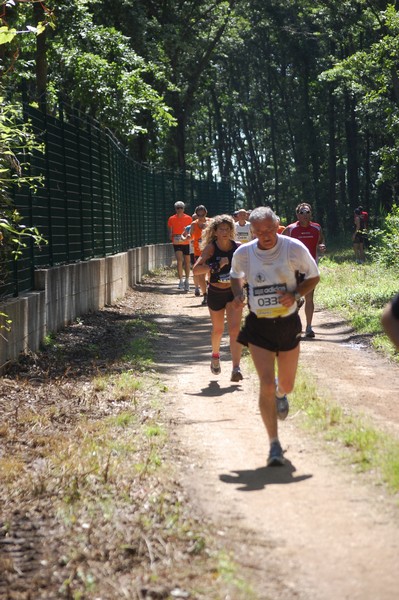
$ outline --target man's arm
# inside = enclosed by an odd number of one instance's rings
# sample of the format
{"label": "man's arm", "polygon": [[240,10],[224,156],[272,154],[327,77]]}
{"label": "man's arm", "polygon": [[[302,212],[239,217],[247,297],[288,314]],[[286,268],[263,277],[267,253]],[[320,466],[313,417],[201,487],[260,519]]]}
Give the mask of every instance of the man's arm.
{"label": "man's arm", "polygon": [[324,252],[326,250],[324,233],[321,227],[320,228],[319,233],[318,248],[320,252]]}
{"label": "man's arm", "polygon": [[297,289],[296,291],[303,297],[315,289],[320,280],[320,276],[315,276],[317,277],[312,277],[304,280],[298,284]]}
{"label": "man's arm", "polygon": [[317,276],[306,279],[299,283],[295,291],[291,292],[280,293],[279,302],[284,306],[289,307],[293,305],[296,301],[295,294],[299,293],[301,297],[305,296],[314,289],[319,282],[320,278],[321,277]]}
{"label": "man's arm", "polygon": [[172,242],[173,236],[173,229],[171,221],[171,218],[169,218],[167,223],[167,227],[169,238]]}
{"label": "man's arm", "polygon": [[202,252],[201,256],[197,260],[193,267],[193,274],[196,275],[207,274],[210,270],[210,268],[206,261],[209,260],[212,255],[213,251],[212,245],[208,244]]}
{"label": "man's arm", "polygon": [[245,280],[242,278],[238,278],[230,277],[231,288],[234,296],[234,299],[232,303],[235,308],[242,308],[245,303],[245,295],[244,290]]}

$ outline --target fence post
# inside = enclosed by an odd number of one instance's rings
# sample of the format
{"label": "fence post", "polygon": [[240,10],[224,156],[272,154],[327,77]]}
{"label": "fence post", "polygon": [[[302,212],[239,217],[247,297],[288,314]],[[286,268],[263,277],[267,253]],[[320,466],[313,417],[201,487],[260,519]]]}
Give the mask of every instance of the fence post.
{"label": "fence post", "polygon": [[66,235],[66,259],[68,263],[70,259],[69,236],[69,229],[68,206],[68,193],[67,195],[68,185],[66,169],[65,133],[64,114],[64,108],[61,100],[59,103],[59,118],[60,122],[62,155],[63,159],[62,163],[63,183],[64,187],[63,188],[64,210],[64,224]]}

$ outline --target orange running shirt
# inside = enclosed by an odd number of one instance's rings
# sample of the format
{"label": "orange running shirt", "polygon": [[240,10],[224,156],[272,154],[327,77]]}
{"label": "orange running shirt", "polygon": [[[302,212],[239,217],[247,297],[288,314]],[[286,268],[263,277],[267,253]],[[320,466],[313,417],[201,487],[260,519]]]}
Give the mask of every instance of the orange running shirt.
{"label": "orange running shirt", "polygon": [[187,245],[190,243],[188,239],[182,240],[181,237],[182,233],[183,233],[186,226],[191,225],[193,219],[188,215],[184,213],[180,218],[178,215],[172,215],[168,220],[168,228],[171,228],[172,232],[172,236],[171,240],[174,245]]}
{"label": "orange running shirt", "polygon": [[205,223],[201,224],[200,224],[196,221],[193,222],[192,227],[192,238],[194,249],[194,256],[198,258],[201,254],[200,242],[203,230],[207,227],[209,220],[208,218]]}

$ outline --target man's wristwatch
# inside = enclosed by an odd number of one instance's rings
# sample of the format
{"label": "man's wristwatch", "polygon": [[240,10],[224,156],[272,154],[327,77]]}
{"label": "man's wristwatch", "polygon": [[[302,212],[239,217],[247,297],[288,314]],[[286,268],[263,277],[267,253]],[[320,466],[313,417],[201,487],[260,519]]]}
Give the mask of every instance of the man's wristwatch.
{"label": "man's wristwatch", "polygon": [[294,294],[294,298],[297,303],[301,298],[302,297],[301,294],[297,291],[295,291]]}

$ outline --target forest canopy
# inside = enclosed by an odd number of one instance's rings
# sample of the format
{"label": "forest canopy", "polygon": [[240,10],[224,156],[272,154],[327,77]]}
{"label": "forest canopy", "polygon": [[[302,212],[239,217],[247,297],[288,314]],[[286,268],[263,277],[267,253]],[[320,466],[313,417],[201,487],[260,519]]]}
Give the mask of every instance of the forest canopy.
{"label": "forest canopy", "polygon": [[362,203],[376,224],[397,202],[399,175],[399,35],[397,3],[378,0],[162,0],[9,0],[1,2],[0,54],[3,92],[12,103],[19,99],[23,80],[27,86],[29,102],[43,103],[48,111],[55,111],[59,100],[88,114],[113,131],[135,159],[160,169],[191,170],[196,176],[226,178],[237,188],[238,198],[248,208],[269,203],[283,219],[292,220],[296,204],[301,201],[312,203],[317,220],[332,234],[349,227],[354,208]]}

